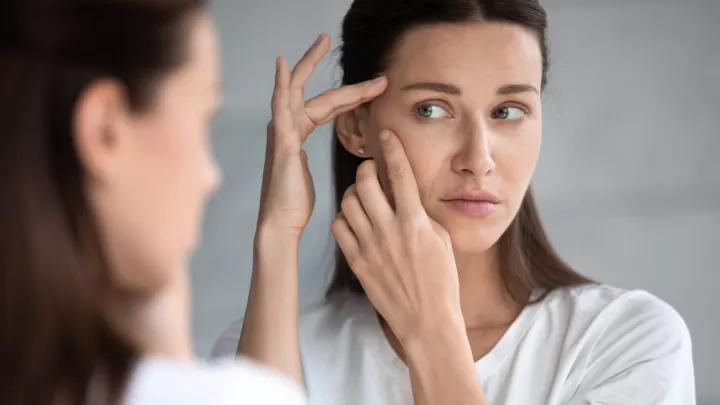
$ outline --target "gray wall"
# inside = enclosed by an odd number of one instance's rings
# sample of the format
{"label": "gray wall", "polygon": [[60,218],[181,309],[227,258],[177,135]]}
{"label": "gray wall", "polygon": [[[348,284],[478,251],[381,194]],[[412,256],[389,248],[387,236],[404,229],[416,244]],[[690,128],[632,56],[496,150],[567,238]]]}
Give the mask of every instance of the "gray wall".
{"label": "gray wall", "polygon": [[[534,183],[547,226],[559,250],[579,270],[596,279],[622,287],[647,289],[669,302],[683,315],[693,335],[699,404],[720,404],[720,318],[716,291],[720,281],[718,264],[720,245],[720,123],[720,0],[635,0],[556,0],[544,2],[550,16],[552,59],[550,82],[545,99],[545,139]],[[268,119],[275,56],[284,55],[294,63],[321,30],[337,37],[340,21],[351,0],[256,1],[216,0],[213,7],[224,42],[227,103],[217,122],[216,148],[225,176],[225,186],[209,206],[203,246],[193,261],[194,331],[198,352],[206,356],[222,329],[242,315],[248,291],[253,235],[264,147],[264,127]],[[318,130],[307,143],[318,199],[314,215],[301,247],[301,291],[303,303],[319,298],[328,279],[332,244],[330,233],[329,127]],[[340,80],[330,56],[311,80],[308,93],[313,95]]]}

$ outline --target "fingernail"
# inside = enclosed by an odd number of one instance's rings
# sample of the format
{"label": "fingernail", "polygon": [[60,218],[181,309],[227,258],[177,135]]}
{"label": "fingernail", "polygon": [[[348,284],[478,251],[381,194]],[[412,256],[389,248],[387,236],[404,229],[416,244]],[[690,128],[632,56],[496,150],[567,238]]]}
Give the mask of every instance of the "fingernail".
{"label": "fingernail", "polygon": [[372,80],[371,84],[378,84],[383,82],[387,79],[386,78],[385,76],[381,76]]}
{"label": "fingernail", "polygon": [[323,38],[324,34],[322,33],[320,34],[319,34],[314,44],[312,45],[316,45],[320,43]]}
{"label": "fingernail", "polygon": [[379,136],[381,142],[386,142],[390,137],[390,131],[386,130],[382,130]]}

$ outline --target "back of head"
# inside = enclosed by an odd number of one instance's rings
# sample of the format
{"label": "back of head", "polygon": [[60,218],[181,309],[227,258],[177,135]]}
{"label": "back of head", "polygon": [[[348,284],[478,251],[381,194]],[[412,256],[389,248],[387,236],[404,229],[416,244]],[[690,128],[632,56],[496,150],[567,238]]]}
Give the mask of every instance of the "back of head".
{"label": "back of head", "polygon": [[[118,400],[129,370],[137,354],[135,348],[114,332],[105,318],[100,298],[110,290],[110,270],[102,253],[99,233],[84,188],[87,179],[73,143],[73,112],[84,90],[96,80],[110,78],[123,84],[130,107],[139,112],[152,107],[153,86],[161,77],[178,66],[184,57],[185,18],[201,6],[202,0],[5,0],[0,7],[0,185],[0,212],[3,216],[0,237],[0,360],[6,372],[0,380],[0,404],[95,403]],[[91,381],[97,381],[101,397],[89,397]]]}
{"label": "back of head", "polygon": [[[541,91],[545,86],[548,67],[548,49],[546,39],[547,15],[537,0],[354,0],[343,21],[341,53],[339,62],[343,73],[343,84],[352,84],[361,82],[383,74],[393,63],[393,55],[407,33],[412,30],[425,27],[481,22],[504,23],[521,27],[536,36],[542,59]],[[529,291],[537,288],[548,290],[559,287],[585,283],[586,279],[576,273],[563,262],[554,251],[540,221],[530,188],[528,189],[517,215],[498,242],[503,280],[511,296],[519,301],[524,301]],[[339,138],[334,136],[332,149],[336,210],[340,212],[340,203],[347,188],[355,182],[356,169],[364,159],[351,153],[344,147]],[[336,270],[327,294],[346,290],[362,293],[362,287],[353,274],[341,252],[337,250]],[[481,48],[486,44],[478,43],[477,47]]]}

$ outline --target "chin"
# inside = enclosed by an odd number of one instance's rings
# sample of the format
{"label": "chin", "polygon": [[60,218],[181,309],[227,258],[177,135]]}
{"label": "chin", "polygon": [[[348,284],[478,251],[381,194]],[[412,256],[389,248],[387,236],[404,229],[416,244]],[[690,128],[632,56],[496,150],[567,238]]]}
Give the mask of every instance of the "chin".
{"label": "chin", "polygon": [[495,245],[499,239],[500,235],[497,235],[493,232],[471,232],[464,230],[460,230],[456,231],[449,231],[450,236],[455,254],[470,255],[477,255],[485,253]]}
{"label": "chin", "polygon": [[456,254],[469,254],[476,255],[484,253],[493,247],[498,241],[507,228],[502,221],[492,218],[484,218],[477,220],[470,219],[466,217],[458,217],[454,215],[435,220],[448,232],[452,242],[453,250]]}

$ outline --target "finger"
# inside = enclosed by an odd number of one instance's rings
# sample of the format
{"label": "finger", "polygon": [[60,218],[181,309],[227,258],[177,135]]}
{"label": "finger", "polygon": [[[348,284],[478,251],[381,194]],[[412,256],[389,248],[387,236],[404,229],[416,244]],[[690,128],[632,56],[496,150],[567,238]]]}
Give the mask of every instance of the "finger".
{"label": "finger", "polygon": [[416,181],[410,164],[402,144],[397,136],[388,130],[383,130],[380,135],[380,142],[387,168],[387,175],[395,202],[396,210],[399,215],[403,215],[408,214],[413,215],[424,211],[422,206]]}
{"label": "finger", "polygon": [[354,185],[351,185],[347,190],[341,202],[341,210],[355,235],[361,247],[368,244],[372,241],[373,232],[372,225],[357,193]]}
{"label": "finger", "polygon": [[376,164],[373,160],[365,160],[358,168],[356,176],[356,192],[373,228],[379,229],[390,223],[394,217],[394,213],[383,191],[378,178],[378,174]]}
{"label": "finger", "polygon": [[292,114],[290,108],[289,84],[290,78],[289,66],[286,60],[279,56],[276,60],[276,69],[275,82],[271,104],[273,127],[274,125],[275,133],[288,134],[292,131]]}
{"label": "finger", "polygon": [[343,113],[351,110],[373,99],[384,92],[387,87],[387,80],[384,76],[372,80],[329,90],[305,102],[305,111],[310,120],[317,125],[322,125],[334,119],[339,115]]}
{"label": "finger", "polygon": [[305,53],[293,70],[291,77],[291,87],[294,89],[303,88],[309,78],[312,74],[315,68],[329,50],[330,42],[329,36],[325,34],[320,34],[315,42]]}
{"label": "finger", "polygon": [[360,254],[360,245],[350,225],[342,212],[340,212],[331,225],[331,230],[336,240],[348,263],[352,268],[352,263],[355,263]]}

